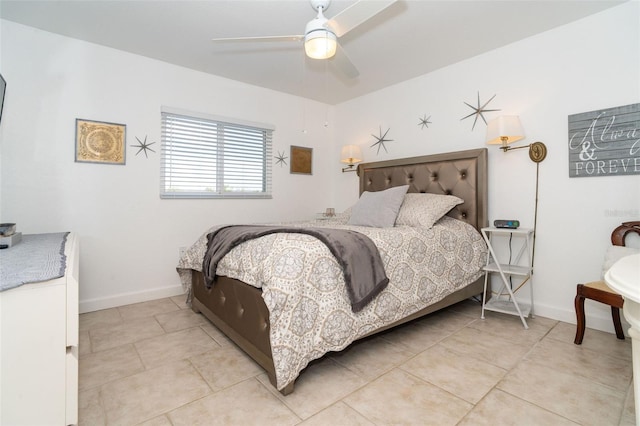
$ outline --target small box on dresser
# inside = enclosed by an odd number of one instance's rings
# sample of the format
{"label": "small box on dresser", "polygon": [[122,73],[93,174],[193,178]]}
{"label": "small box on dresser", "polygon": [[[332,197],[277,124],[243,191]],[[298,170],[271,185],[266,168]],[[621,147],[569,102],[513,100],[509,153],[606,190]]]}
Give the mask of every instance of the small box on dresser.
{"label": "small box on dresser", "polygon": [[22,239],[22,234],[21,232],[17,232],[9,236],[4,236],[0,237],[0,246],[5,245],[9,247],[11,247],[19,243]]}

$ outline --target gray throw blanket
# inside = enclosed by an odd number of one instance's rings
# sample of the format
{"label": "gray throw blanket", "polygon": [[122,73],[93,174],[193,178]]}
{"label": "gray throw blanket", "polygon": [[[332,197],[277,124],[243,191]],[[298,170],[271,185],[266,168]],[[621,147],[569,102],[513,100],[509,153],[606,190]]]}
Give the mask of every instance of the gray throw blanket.
{"label": "gray throw blanket", "polygon": [[236,246],[248,240],[275,233],[298,233],[311,235],[325,244],[336,259],[343,270],[345,282],[353,313],[361,310],[386,287],[389,281],[385,273],[378,249],[368,237],[355,231],[325,228],[303,228],[271,226],[238,225],[223,227],[207,235],[208,246],[203,263],[203,271],[207,288],[211,288],[215,281],[217,265],[224,255]]}

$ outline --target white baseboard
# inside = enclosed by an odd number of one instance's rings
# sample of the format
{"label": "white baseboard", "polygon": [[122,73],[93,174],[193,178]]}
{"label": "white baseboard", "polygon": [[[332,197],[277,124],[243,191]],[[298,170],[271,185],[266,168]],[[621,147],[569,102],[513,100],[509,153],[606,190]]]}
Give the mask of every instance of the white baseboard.
{"label": "white baseboard", "polygon": [[79,305],[79,309],[80,313],[86,313],[136,303],[182,295],[184,294],[184,288],[180,285],[158,288],[144,291],[121,294],[104,298],[100,298],[87,300],[80,300]]}
{"label": "white baseboard", "polygon": [[[608,306],[587,300],[585,303],[585,319],[586,327],[589,328],[615,334],[610,308]],[[544,317],[572,324],[577,324],[575,310],[563,310],[556,307],[535,305],[535,314]],[[622,310],[621,311],[621,321],[623,330],[627,336],[628,334],[629,325],[625,320]]]}
{"label": "white baseboard", "polygon": [[[128,293],[102,298],[80,301],[79,306],[80,313],[86,313],[136,303],[176,296],[183,295],[184,291],[181,285],[177,285],[144,291]],[[609,309],[603,305],[597,308],[588,301],[585,306],[586,322],[586,327],[610,333],[615,333],[612,320]],[[572,324],[576,324],[575,310],[559,309],[553,306],[535,304],[535,314],[539,316]],[[626,335],[629,326],[621,312],[622,325]]]}

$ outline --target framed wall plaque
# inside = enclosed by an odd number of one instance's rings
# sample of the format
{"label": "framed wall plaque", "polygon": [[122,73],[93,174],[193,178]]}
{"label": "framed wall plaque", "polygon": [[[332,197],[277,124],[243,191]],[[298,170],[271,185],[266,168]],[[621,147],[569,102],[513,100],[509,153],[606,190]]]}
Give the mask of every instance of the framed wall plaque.
{"label": "framed wall plaque", "polygon": [[312,148],[301,147],[297,146],[291,146],[290,159],[290,173],[295,174],[312,174]]}
{"label": "framed wall plaque", "polygon": [[85,162],[124,165],[126,160],[125,142],[126,132],[126,125],[120,124],[80,119],[76,120],[75,162]]}

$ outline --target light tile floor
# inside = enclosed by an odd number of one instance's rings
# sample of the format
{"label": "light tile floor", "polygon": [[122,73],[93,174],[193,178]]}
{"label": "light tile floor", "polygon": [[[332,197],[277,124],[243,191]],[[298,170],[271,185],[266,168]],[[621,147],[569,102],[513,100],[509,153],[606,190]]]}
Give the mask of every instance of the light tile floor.
{"label": "light tile floor", "polygon": [[479,304],[470,300],[416,321],[354,344],[342,352],[331,354],[311,364],[297,380],[293,394],[283,398],[270,384],[264,371],[238,349],[202,316],[194,313],[185,304],[181,296],[83,314],[80,318],[79,415],[81,425],[392,425],[633,425],[635,421],[630,340],[620,341],[610,334],[588,329],[582,346],[572,344],[576,326],[540,317],[529,320],[529,330],[525,330],[517,317],[490,313],[481,321]]}

